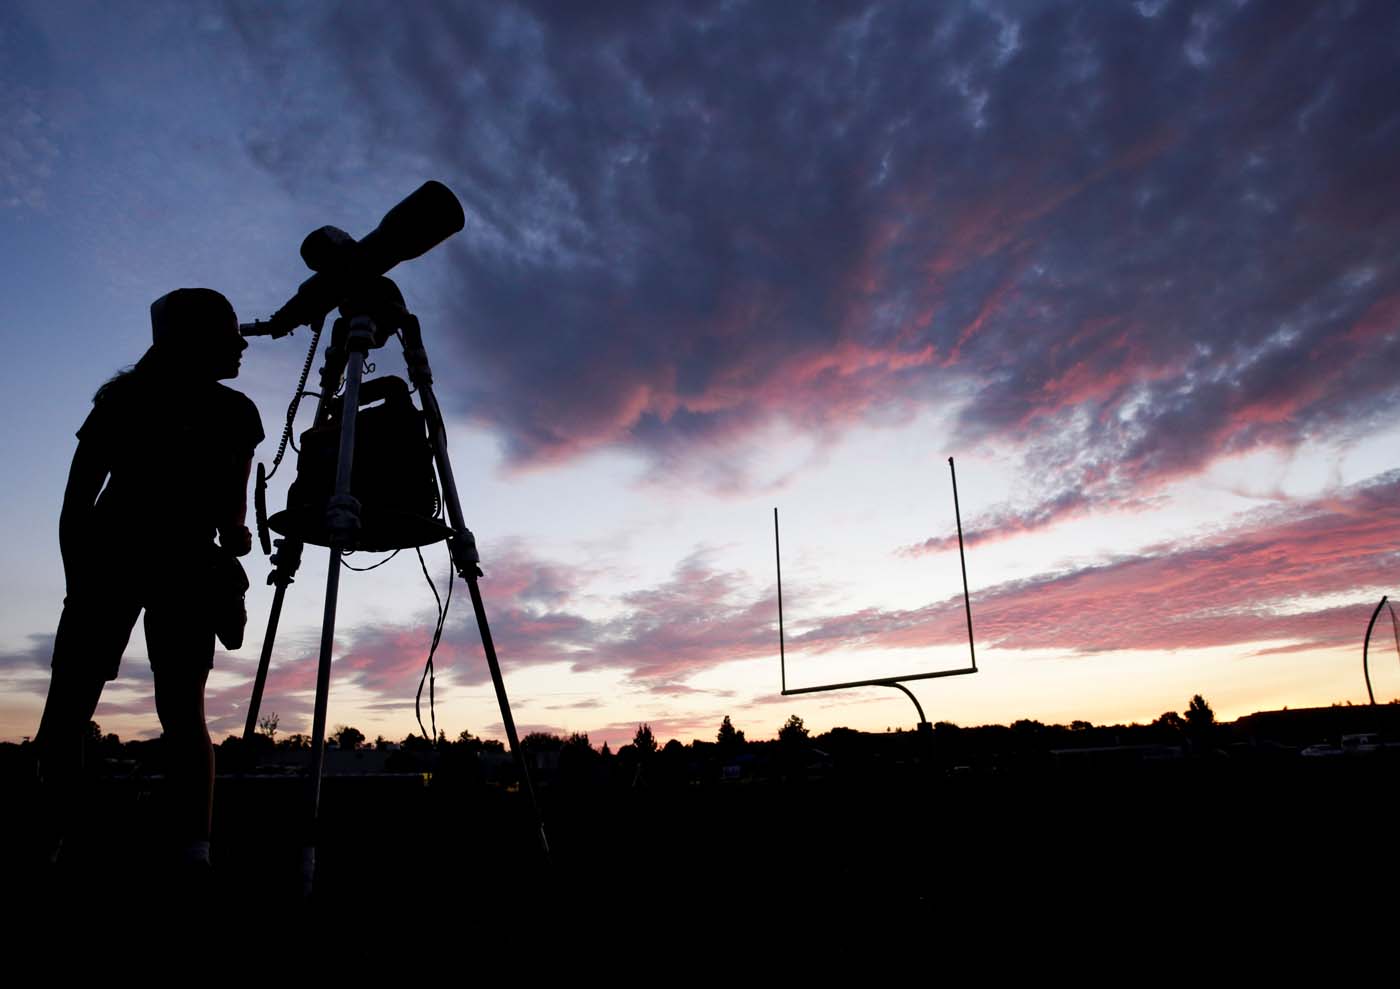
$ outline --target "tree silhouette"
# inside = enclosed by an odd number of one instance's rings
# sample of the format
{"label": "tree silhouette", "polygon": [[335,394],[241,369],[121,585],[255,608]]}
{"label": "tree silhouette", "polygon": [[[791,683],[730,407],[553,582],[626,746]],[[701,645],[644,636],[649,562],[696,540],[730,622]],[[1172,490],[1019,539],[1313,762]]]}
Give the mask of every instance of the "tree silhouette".
{"label": "tree silhouette", "polygon": [[120,757],[122,750],[122,744],[118,735],[114,733],[104,733],[97,722],[90,720],[85,745],[90,754],[108,758]]}
{"label": "tree silhouette", "polygon": [[1210,730],[1215,724],[1215,715],[1208,702],[1198,693],[1192,697],[1188,705],[1185,717],[1185,721],[1188,727],[1198,731]]}
{"label": "tree silhouette", "polygon": [[565,746],[565,740],[559,736],[546,732],[536,731],[528,733],[520,739],[520,744],[522,749],[527,752],[542,752],[559,751]]}
{"label": "tree silhouette", "polygon": [[805,742],[809,733],[801,718],[795,714],[790,716],[778,732],[779,741],[788,744],[793,744]]}
{"label": "tree silhouette", "polygon": [[337,743],[340,749],[352,751],[365,742],[366,736],[356,728],[342,725],[337,727],[331,736]]}
{"label": "tree silhouette", "polygon": [[559,754],[559,768],[562,778],[571,784],[581,784],[590,781],[595,766],[600,759],[599,754],[592,746],[587,733],[573,732],[563,741]]}
{"label": "tree silhouette", "polygon": [[588,734],[584,733],[574,732],[564,742],[563,747],[565,751],[590,754],[594,752],[592,748]]}
{"label": "tree silhouette", "polygon": [[670,739],[660,750],[657,761],[657,767],[659,774],[659,782],[674,784],[684,783],[687,775],[687,754],[684,745],[676,739]]}
{"label": "tree silhouette", "polygon": [[1214,712],[1202,695],[1198,694],[1191,698],[1185,714],[1185,729],[1191,746],[1200,754],[1209,750],[1215,733],[1216,724]]}
{"label": "tree silhouette", "polygon": [[645,760],[656,753],[658,745],[648,724],[639,725],[632,742],[639,758]]}
{"label": "tree silhouette", "polygon": [[275,737],[279,728],[280,718],[275,711],[261,717],[258,722],[258,727],[259,733],[266,737],[269,742],[275,742]]}
{"label": "tree silhouette", "polygon": [[725,715],[717,733],[717,743],[722,754],[728,755],[745,745],[745,737],[743,731],[735,729],[729,716]]}
{"label": "tree silhouette", "polygon": [[1171,711],[1166,711],[1153,722],[1154,726],[1180,731],[1184,729],[1186,723],[1177,712]]}

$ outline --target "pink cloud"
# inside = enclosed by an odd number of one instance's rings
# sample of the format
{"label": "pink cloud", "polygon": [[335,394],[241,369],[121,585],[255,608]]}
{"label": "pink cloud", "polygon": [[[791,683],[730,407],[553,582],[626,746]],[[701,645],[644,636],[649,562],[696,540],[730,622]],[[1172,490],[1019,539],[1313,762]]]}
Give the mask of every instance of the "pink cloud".
{"label": "pink cloud", "polygon": [[[1151,549],[1139,556],[972,591],[978,645],[1081,653],[1123,649],[1170,650],[1293,640],[1298,649],[1358,643],[1371,602],[1308,608],[1306,599],[1373,586],[1393,575],[1400,525],[1390,508],[1400,500],[1400,475],[1395,473],[1330,497],[1249,516],[1209,540]],[[547,607],[528,597],[531,581],[515,577],[503,582],[514,594],[494,597],[490,613],[500,652],[507,669],[548,663],[568,663],[573,670],[617,669],[647,693],[663,698],[696,692],[685,680],[722,662],[774,656],[776,603],[771,587],[755,591],[740,574],[715,569],[701,554],[687,559],[662,583],[620,595],[615,616],[595,621],[570,611],[567,596]],[[962,643],[967,635],[960,596],[910,610],[867,609],[815,619],[808,631],[787,640],[790,651],[875,648],[913,648]],[[337,671],[380,696],[410,696],[426,652],[426,629],[375,628],[350,631]],[[460,613],[449,629],[439,670],[452,669],[457,682],[483,683],[486,676],[471,615]],[[312,664],[281,670],[278,690],[308,690]],[[517,574],[549,572],[549,565],[521,554],[507,569]]]}
{"label": "pink cloud", "polygon": [[[1304,504],[1280,506],[1245,517],[1207,540],[1153,547],[1140,555],[972,591],[972,608],[979,646],[1078,653],[1128,649],[1163,651],[1273,643],[1241,654],[1359,645],[1373,600],[1337,606],[1331,599],[1393,580],[1400,529],[1393,507],[1400,502],[1400,472]],[[505,556],[489,611],[506,672],[530,665],[567,662],[573,670],[618,669],[642,692],[660,698],[693,695],[688,679],[723,662],[775,656],[776,601],[772,588],[753,588],[742,575],[715,568],[702,553],[683,560],[665,581],[618,596],[613,616],[596,620],[571,611],[572,598],[582,592],[564,570],[516,548]],[[960,596],[909,610],[873,608],[812,619],[806,632],[788,638],[790,652],[928,647],[963,643],[966,633]],[[383,699],[406,703],[416,688],[431,631],[426,626],[376,625],[345,629],[337,646],[336,683],[351,683]],[[273,667],[263,706],[282,715],[284,730],[299,730],[287,720],[308,716],[315,673],[314,650]],[[451,670],[455,682],[481,683],[487,678],[470,610],[455,609],[440,653],[439,672]],[[247,682],[209,692],[207,707],[215,733],[239,731],[250,689]],[[673,716],[653,719],[667,734],[709,736],[708,717]],[[587,727],[590,733],[620,732],[624,726]],[[1308,599],[1326,595],[1327,604],[1309,608]]]}
{"label": "pink cloud", "polygon": [[[1002,585],[972,594],[978,641],[1006,648],[1086,652],[1116,649],[1183,649],[1295,638],[1304,648],[1359,642],[1370,603],[1307,609],[1307,597],[1349,592],[1393,579],[1400,524],[1392,509],[1400,498],[1400,476],[1393,472],[1376,481],[1329,498],[1260,515],[1208,541],[1152,550],[1136,557]],[[861,612],[831,618],[791,643],[792,648],[826,649],[856,645],[907,648],[964,641],[960,598],[899,612]]]}

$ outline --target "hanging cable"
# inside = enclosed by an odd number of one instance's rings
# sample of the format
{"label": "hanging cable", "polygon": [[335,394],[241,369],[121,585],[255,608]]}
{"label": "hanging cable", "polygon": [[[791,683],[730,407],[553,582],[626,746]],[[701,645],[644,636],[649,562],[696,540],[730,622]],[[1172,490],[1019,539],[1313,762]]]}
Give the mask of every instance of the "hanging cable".
{"label": "hanging cable", "polygon": [[347,569],[358,572],[366,572],[377,568],[389,562],[398,555],[401,549],[396,549],[385,558],[375,563],[365,567],[358,567],[350,565],[345,559],[345,555],[350,555],[351,551],[347,551],[342,555],[341,564]]}
{"label": "hanging cable", "polygon": [[305,389],[309,374],[315,359],[317,348],[324,324],[324,316],[312,325],[312,338],[294,395],[289,405],[283,431],[273,463],[272,469],[266,476],[267,480],[271,478],[278,468],[292,436],[294,421],[301,399],[309,394]]}
{"label": "hanging cable", "polygon": [[[420,548],[414,547],[424,575],[434,596],[438,611],[438,618],[427,658],[415,699],[415,714],[420,730],[426,738],[436,743],[437,729],[435,718],[435,678],[434,655],[440,643],[449,608],[454,584],[455,571],[449,562],[449,578],[445,603],[439,594],[427,568]],[[421,717],[421,700],[425,681],[428,687],[432,735],[428,734]]]}

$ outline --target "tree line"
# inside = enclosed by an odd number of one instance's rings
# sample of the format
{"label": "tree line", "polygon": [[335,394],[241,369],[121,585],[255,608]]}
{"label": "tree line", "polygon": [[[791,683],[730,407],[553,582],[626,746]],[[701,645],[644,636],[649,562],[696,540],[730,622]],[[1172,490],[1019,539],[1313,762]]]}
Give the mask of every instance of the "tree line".
{"label": "tree line", "polygon": [[[1065,753],[1160,748],[1153,758],[1215,758],[1257,747],[1261,739],[1270,739],[1283,756],[1343,731],[1377,731],[1400,738],[1400,717],[1380,717],[1387,710],[1400,716],[1400,705],[1321,708],[1250,715],[1231,725],[1221,725],[1203,695],[1191,696],[1183,712],[1166,711],[1148,724],[1095,725],[1081,719],[1057,725],[1024,718],[1007,725],[964,726],[940,720],[927,733],[888,728],[882,733],[839,727],[814,735],[796,713],[778,726],[775,738],[753,741],[725,714],[710,739],[661,741],[649,723],[638,724],[630,741],[614,750],[607,742],[595,747],[587,733],[530,732],[520,740],[529,765],[546,778],[556,775],[618,778],[636,783],[659,778],[705,778],[789,775],[807,768],[820,775],[848,767],[863,773],[881,766],[920,764],[946,770],[1012,770],[1044,767]],[[458,772],[507,782],[515,769],[503,742],[462,731],[453,739],[440,731],[434,740],[415,733],[395,741],[380,735],[371,740],[357,726],[340,724],[327,737],[340,751],[384,753],[373,765],[383,772]],[[220,772],[239,772],[267,764],[289,768],[310,757],[310,739],[305,733],[282,733],[278,714],[268,713],[251,743],[233,735],[218,745]],[[92,722],[86,743],[93,760],[132,765],[131,772],[160,771],[160,739],[124,741]],[[21,760],[24,746],[4,745],[0,749]]]}

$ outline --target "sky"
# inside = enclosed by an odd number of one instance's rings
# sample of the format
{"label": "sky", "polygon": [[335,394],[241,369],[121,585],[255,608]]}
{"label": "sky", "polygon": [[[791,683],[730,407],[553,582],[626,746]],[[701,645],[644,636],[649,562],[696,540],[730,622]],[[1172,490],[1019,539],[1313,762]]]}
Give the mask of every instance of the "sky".
{"label": "sky", "polygon": [[[443,181],[463,202],[465,230],[393,274],[423,325],[465,513],[483,554],[482,590],[521,731],[584,732],[617,748],[645,721],[660,738],[711,738],[726,714],[752,738],[772,737],[791,713],[813,730],[909,728],[917,718],[906,697],[885,687],[781,697],[772,509],[780,509],[789,687],[965,667],[968,647],[948,457],[955,457],[979,674],[911,683],[931,721],[1147,722],[1201,692],[1223,719],[1260,710],[1365,701],[1360,648],[1371,609],[1396,587],[1400,546],[1400,7],[1387,2],[890,3],[16,3],[0,10],[0,412],[7,536],[0,582],[0,738],[20,740],[37,727],[64,586],[56,523],[76,431],[97,386],[147,347],[149,302],[178,285],[219,288],[247,321],[274,312],[308,274],[296,252],[305,234],[327,223],[361,236],[423,180]],[[343,575],[329,721],[397,739],[416,727],[412,705],[437,613],[417,559],[407,552],[372,572]],[[264,706],[286,733],[309,727],[327,554],[309,548],[283,617]],[[472,612],[459,583],[436,660],[436,724],[448,734],[503,735]],[[215,737],[241,730],[270,600],[265,559],[253,555],[246,645],[217,655],[206,704]],[[256,456],[270,466],[310,335],[252,342],[236,385],[258,404],[268,436]],[[139,631],[96,717],[124,737],[158,734]],[[1378,700],[1400,696],[1400,665],[1384,650],[1372,664]],[[441,592],[449,570],[444,546],[423,554]],[[375,374],[403,373],[400,353],[376,352]],[[292,461],[273,480],[269,502],[283,505]]]}

